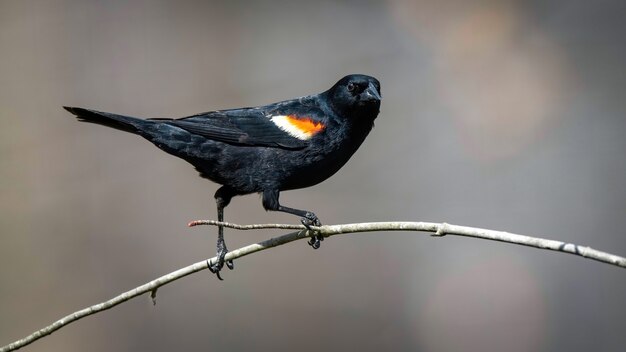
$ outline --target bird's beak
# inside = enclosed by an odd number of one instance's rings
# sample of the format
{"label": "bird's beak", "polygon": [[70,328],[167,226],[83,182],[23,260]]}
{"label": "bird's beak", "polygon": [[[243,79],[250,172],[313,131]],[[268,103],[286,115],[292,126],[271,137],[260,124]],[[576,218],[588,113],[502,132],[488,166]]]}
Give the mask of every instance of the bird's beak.
{"label": "bird's beak", "polygon": [[381,100],[381,96],[378,92],[374,84],[370,82],[368,86],[364,92],[363,93],[365,97],[365,100],[374,100],[379,101]]}

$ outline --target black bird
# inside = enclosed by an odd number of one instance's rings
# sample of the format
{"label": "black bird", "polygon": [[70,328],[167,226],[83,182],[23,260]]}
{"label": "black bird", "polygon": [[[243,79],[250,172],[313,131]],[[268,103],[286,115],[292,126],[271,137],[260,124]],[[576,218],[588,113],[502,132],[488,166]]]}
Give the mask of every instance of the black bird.
{"label": "black bird", "polygon": [[[313,212],[283,206],[279,202],[279,192],[308,187],[320,183],[338,171],[348,160],[358,148],[372,129],[380,107],[381,98],[379,80],[365,75],[349,75],[341,79],[326,92],[258,107],[251,107],[207,112],[178,119],[143,119],[75,107],[64,107],[81,121],[99,124],[140,135],[168,153],[181,158],[190,163],[200,172],[200,176],[222,185],[215,194],[219,222],[224,220],[224,209],[234,196],[256,193],[262,193],[262,204],[266,210],[286,212],[302,217],[301,221],[306,226],[321,226],[320,221]],[[209,264],[209,269],[221,279],[219,272],[222,268],[227,250],[223,237],[223,228],[219,227],[217,245],[217,263]],[[308,243],[314,248],[319,248],[323,236],[314,236]],[[232,270],[233,262],[226,262],[227,266]]]}

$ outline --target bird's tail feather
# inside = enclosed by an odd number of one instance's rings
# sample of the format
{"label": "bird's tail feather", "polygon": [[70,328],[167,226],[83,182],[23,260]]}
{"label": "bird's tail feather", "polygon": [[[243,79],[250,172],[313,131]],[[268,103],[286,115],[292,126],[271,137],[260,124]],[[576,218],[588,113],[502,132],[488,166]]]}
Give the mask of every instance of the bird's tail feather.
{"label": "bird's tail feather", "polygon": [[137,134],[141,131],[141,126],[150,123],[144,120],[132,117],[103,112],[87,109],[76,107],[63,107],[68,111],[76,116],[80,121],[98,124],[124,131]]}

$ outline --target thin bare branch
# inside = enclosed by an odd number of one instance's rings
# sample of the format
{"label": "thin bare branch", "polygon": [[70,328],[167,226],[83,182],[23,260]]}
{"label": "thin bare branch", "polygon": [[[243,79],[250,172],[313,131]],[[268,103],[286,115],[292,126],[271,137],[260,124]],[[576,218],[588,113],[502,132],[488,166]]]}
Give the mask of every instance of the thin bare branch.
{"label": "thin bare branch", "polygon": [[[626,258],[586,247],[559,241],[504,232],[442,223],[416,222],[375,222],[324,226],[310,228],[326,237],[343,234],[378,231],[413,231],[430,232],[434,236],[457,235],[510,243],[573,254],[620,267],[626,268]],[[121,294],[111,299],[75,312],[62,318],[22,339],[0,348],[0,352],[6,352],[15,350],[25,346],[71,323],[93,314],[109,309],[138,296],[148,293],[155,303],[157,288],[199,271],[207,269],[208,261],[213,262],[218,259],[214,257],[208,260],[204,260],[172,272]],[[210,220],[199,220],[191,222],[189,226],[207,225],[220,226],[241,230],[264,229],[295,229],[300,231],[293,232],[240,248],[227,253],[225,260],[233,260],[257,252],[311,236],[315,233],[306,229],[303,225],[271,224],[240,225]]]}
{"label": "thin bare branch", "polygon": [[[201,225],[206,225],[221,226],[234,229],[241,230],[266,229],[284,229],[303,230],[307,228],[304,225],[288,224],[255,224],[243,225],[235,224],[227,222],[221,222],[214,220],[195,220],[188,224],[189,227],[193,227]],[[318,229],[315,227],[311,226],[312,229]]]}

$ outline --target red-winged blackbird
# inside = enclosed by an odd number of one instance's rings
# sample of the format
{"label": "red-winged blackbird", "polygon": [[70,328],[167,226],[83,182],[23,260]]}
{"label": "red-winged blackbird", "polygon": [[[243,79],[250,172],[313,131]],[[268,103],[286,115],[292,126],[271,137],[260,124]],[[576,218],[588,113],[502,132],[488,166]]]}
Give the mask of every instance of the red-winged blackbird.
{"label": "red-winged blackbird", "polygon": [[[380,107],[380,84],[377,79],[364,75],[350,75],[344,77],[328,90],[322,93],[262,106],[208,112],[178,119],[142,119],[74,107],[64,107],[81,121],[99,124],[140,135],[168,153],[188,161],[199,171],[201,176],[222,185],[215,194],[219,222],[223,220],[223,212],[233,196],[262,192],[262,205],[267,210],[286,212],[302,217],[302,223],[306,226],[321,226],[320,221],[314,213],[279,205],[279,192],[312,186],[330,177],[342,167],[358,148],[372,129]],[[218,262],[208,268],[219,276],[227,250],[223,237],[223,228],[219,226],[217,246]],[[318,249],[323,236],[314,236],[308,244]],[[232,261],[226,265],[232,269]]]}

